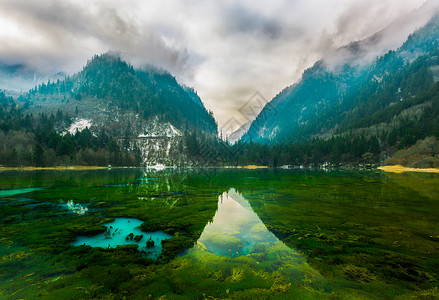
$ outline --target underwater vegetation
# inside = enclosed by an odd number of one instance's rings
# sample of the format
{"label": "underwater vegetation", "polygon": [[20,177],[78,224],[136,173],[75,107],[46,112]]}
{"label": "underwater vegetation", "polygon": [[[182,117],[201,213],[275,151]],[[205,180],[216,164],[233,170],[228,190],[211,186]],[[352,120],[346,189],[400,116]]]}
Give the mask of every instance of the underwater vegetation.
{"label": "underwater vegetation", "polygon": [[0,172],[0,299],[324,299],[437,299],[439,295],[439,231],[438,174],[386,174],[379,172],[306,172],[263,170],[195,170],[148,172],[138,169],[122,170],[10,172]]}
{"label": "underwater vegetation", "polygon": [[255,191],[242,193],[267,227],[272,232],[287,245],[295,248],[306,256],[309,264],[323,275],[341,298],[423,299],[418,291],[425,291],[426,299],[435,299],[439,296],[437,292],[439,269],[439,246],[437,237],[439,219],[438,186],[439,179],[438,175],[422,174],[393,174],[373,173],[351,176],[342,172],[320,176],[285,178],[283,183],[274,183],[274,185],[290,185],[288,193],[264,194]]}

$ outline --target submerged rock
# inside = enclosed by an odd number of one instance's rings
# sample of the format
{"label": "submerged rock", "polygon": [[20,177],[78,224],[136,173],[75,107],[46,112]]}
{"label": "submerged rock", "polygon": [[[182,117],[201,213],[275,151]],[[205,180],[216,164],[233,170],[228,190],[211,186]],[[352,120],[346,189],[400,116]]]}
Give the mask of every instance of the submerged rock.
{"label": "submerged rock", "polygon": [[141,235],[136,235],[134,238],[134,239],[136,242],[140,242],[143,238],[143,234]]}
{"label": "submerged rock", "polygon": [[146,243],[146,247],[149,248],[150,248],[154,247],[154,242],[151,237],[150,237],[148,241]]}

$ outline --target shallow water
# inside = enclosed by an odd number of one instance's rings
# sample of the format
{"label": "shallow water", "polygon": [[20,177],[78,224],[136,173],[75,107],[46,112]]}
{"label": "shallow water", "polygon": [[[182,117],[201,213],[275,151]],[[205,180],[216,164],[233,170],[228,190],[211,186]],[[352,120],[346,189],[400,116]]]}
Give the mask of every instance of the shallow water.
{"label": "shallow water", "polygon": [[35,188],[24,188],[5,190],[0,190],[0,197],[3,197],[16,195],[21,194],[28,193],[39,190],[41,190],[44,188],[37,187]]}
{"label": "shallow water", "polygon": [[[149,257],[157,259],[162,250],[161,241],[172,238],[172,236],[161,231],[151,232],[146,233],[140,230],[139,226],[144,222],[140,220],[131,218],[117,218],[112,222],[105,224],[107,228],[105,232],[92,237],[82,236],[78,236],[76,240],[72,245],[74,246],[87,245],[94,247],[111,248],[116,248],[117,246],[134,244],[139,246],[137,251],[143,251],[147,253]],[[150,247],[145,246],[148,240],[154,241],[154,245]],[[139,236],[138,240],[135,239],[136,236]]]}
{"label": "shallow water", "polygon": [[[158,298],[164,295],[171,299],[236,298],[267,299],[432,299],[439,297],[439,174],[388,174],[377,171],[353,172],[315,172],[283,170],[208,170],[159,171],[132,169],[124,170],[9,172],[0,173],[1,204],[0,219],[0,299],[31,299],[37,296],[58,299],[106,298],[110,296],[133,298]],[[140,250],[151,251],[145,247],[150,236],[155,241],[153,254],[148,257],[128,245],[136,242],[125,238],[131,233],[144,236],[138,243]],[[160,258],[160,263],[148,258]],[[83,243],[97,247],[83,247]]]}

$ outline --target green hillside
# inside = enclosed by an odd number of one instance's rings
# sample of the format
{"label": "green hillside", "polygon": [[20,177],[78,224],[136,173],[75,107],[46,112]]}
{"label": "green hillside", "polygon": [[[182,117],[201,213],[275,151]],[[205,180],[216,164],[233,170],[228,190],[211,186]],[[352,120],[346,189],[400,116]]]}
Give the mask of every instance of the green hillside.
{"label": "green hillside", "polygon": [[197,132],[200,136],[217,136],[217,125],[211,113],[207,111],[201,101],[193,90],[180,85],[173,76],[166,72],[151,67],[136,70],[118,56],[108,53],[91,58],[81,72],[57,81],[44,83],[15,99],[6,97],[4,93],[0,94],[0,165],[8,166],[91,165],[135,165],[164,162],[169,164],[177,161],[181,164],[187,162],[183,133]]}
{"label": "green hillside", "polygon": [[439,136],[439,101],[438,97],[439,63],[439,18],[437,15],[423,28],[410,35],[406,42],[396,51],[390,51],[370,65],[345,65],[330,70],[323,59],[304,72],[302,79],[296,84],[285,89],[269,103],[254,122],[242,141],[263,144],[278,158],[268,156],[268,164],[275,162],[301,164],[331,162],[382,162],[396,151],[413,145],[419,140],[431,136]]}

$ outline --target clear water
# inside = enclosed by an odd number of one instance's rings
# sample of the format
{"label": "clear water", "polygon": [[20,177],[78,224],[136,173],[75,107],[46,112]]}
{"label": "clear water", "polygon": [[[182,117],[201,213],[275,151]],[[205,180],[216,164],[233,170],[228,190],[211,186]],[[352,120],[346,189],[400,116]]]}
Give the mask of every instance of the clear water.
{"label": "clear water", "polygon": [[33,188],[23,188],[4,190],[0,190],[0,197],[3,197],[16,195],[20,194],[29,193],[34,191],[43,190],[43,188],[39,187],[35,187]]}
{"label": "clear water", "polygon": [[[115,170],[79,171],[6,172],[0,174],[1,201],[0,222],[0,299],[32,299],[36,297],[59,299],[110,298],[157,299],[163,296],[170,299],[439,299],[439,174],[388,174],[377,171],[333,172],[278,170],[205,170],[157,171],[137,169]],[[136,251],[116,246],[136,242],[125,240],[130,233],[143,236],[138,248],[147,252],[146,241],[150,237],[155,240],[155,257],[161,252],[162,262],[153,261]],[[109,231],[101,235],[103,223]],[[94,247],[76,247],[85,243]]]}
{"label": "clear water", "polygon": [[264,224],[253,210],[249,202],[233,188],[219,197],[218,208],[213,221],[206,226],[197,242],[198,246],[205,247],[206,250],[223,256],[229,256],[233,257],[241,255],[247,255],[261,251],[268,247],[277,244],[281,244],[285,249],[297,253],[286,246],[272,233],[268,230]]}
{"label": "clear water", "polygon": [[[151,232],[146,233],[141,231],[139,226],[144,222],[140,220],[131,218],[117,218],[112,222],[105,224],[107,231],[92,237],[82,236],[78,236],[76,240],[72,245],[76,246],[87,245],[94,247],[109,248],[115,248],[120,245],[126,245],[135,244],[139,246],[137,251],[143,251],[147,253],[148,257],[156,259],[158,258],[162,249],[161,241],[172,238],[172,236],[161,231]],[[154,241],[154,247],[147,247],[146,244],[148,240]],[[143,236],[136,241],[133,237],[137,236]],[[132,237],[128,236],[132,233]]]}

